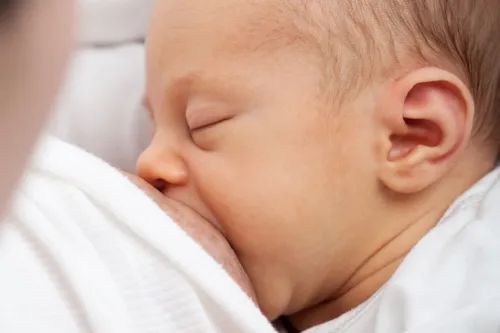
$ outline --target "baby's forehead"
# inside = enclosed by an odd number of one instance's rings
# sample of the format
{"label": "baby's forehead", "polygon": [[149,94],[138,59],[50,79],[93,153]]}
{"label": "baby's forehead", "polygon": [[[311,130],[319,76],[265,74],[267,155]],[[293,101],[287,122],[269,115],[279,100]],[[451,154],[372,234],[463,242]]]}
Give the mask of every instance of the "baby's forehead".
{"label": "baby's forehead", "polygon": [[200,49],[205,45],[226,52],[270,51],[283,47],[295,46],[297,42],[302,41],[304,34],[297,32],[295,11],[289,3],[294,1],[272,0],[261,1],[257,0],[193,0],[189,1],[177,0],[160,0],[156,8],[149,36],[150,45],[155,44],[164,48],[172,48],[189,43],[198,45]]}

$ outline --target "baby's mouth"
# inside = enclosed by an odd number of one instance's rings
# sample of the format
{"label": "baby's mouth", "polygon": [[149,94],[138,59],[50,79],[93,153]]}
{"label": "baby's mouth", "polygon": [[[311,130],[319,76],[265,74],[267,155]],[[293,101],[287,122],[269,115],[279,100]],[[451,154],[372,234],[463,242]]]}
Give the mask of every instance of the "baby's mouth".
{"label": "baby's mouth", "polygon": [[125,174],[129,179],[149,196],[166,214],[208,253],[217,261],[252,300],[256,301],[255,293],[248,277],[234,251],[228,242],[217,227],[192,209],[181,203],[165,196],[139,177],[129,174]]}

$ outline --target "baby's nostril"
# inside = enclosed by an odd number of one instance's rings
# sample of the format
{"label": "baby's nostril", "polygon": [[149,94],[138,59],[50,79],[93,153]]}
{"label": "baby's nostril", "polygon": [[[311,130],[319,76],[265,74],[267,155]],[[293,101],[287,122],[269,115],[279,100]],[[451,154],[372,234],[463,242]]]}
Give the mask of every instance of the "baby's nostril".
{"label": "baby's nostril", "polygon": [[163,193],[166,189],[167,185],[166,181],[162,179],[157,179],[153,181],[152,180],[151,185],[154,187],[159,191]]}

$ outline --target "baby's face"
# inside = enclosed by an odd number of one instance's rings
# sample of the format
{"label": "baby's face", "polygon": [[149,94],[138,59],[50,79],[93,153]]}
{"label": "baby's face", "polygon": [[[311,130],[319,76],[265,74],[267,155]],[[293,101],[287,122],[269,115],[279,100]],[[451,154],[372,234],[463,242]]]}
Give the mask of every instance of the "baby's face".
{"label": "baby's face", "polygon": [[374,184],[366,184],[368,170],[362,164],[366,157],[358,147],[364,145],[369,118],[361,115],[364,107],[360,102],[349,106],[349,112],[331,110],[320,97],[321,75],[317,60],[305,50],[290,43],[282,43],[272,35],[287,27],[280,20],[278,12],[281,1],[211,0],[159,0],[148,39],[148,65],[147,98],[155,125],[155,134],[151,144],[138,161],[139,174],[162,189],[164,194],[191,207],[218,228],[229,241],[250,278],[264,313],[271,319],[282,314],[290,314],[323,300],[331,291],[324,288],[339,288],[335,281],[325,281],[332,276],[345,274],[354,270],[345,259],[347,254],[355,255],[349,235],[365,231],[356,222],[367,215],[362,202],[367,199],[362,189]]}

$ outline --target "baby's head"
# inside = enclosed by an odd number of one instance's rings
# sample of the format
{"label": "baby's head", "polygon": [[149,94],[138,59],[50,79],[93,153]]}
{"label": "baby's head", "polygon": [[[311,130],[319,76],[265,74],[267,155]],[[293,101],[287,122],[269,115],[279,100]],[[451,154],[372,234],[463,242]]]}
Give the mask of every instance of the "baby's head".
{"label": "baby's head", "polygon": [[[156,129],[152,143],[138,161],[139,173],[170,197],[183,202],[215,224],[229,240],[250,277],[264,312],[272,319],[281,314],[289,315],[328,301],[339,300],[328,313],[340,313],[362,301],[392,274],[400,259],[435,224],[452,201],[492,168],[500,140],[500,131],[494,132],[500,121],[500,44],[495,39],[500,28],[499,3],[492,0],[351,1],[309,0],[159,0],[148,40],[148,101]],[[321,312],[308,323],[321,321]]]}

